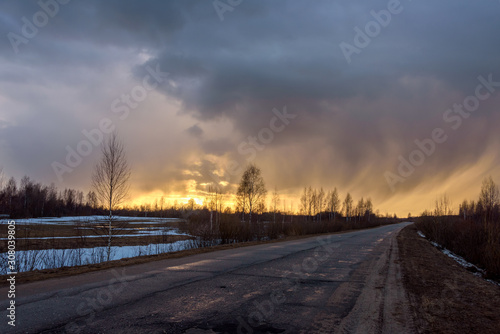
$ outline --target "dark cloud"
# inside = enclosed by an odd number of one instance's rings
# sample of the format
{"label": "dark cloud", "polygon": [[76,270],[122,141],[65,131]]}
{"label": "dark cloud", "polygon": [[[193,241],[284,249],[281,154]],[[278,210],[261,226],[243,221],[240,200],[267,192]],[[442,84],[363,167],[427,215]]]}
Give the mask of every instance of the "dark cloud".
{"label": "dark cloud", "polygon": [[186,130],[189,134],[197,138],[200,138],[203,134],[203,130],[196,124],[190,127]]}
{"label": "dark cloud", "polygon": [[[194,188],[202,191],[214,172],[233,160],[243,167],[250,156],[239,152],[238,147],[267,128],[275,115],[272,110],[286,108],[297,117],[257,153],[254,159],[277,186],[290,192],[309,184],[322,185],[373,194],[384,203],[395,198],[383,178],[384,171],[397,169],[399,155],[406,157],[415,149],[414,141],[426,139],[437,126],[446,129],[449,139],[404,183],[398,189],[406,195],[434,179],[442,178],[440,190],[452,189],[450,178],[464,168],[472,169],[478,179],[499,160],[494,148],[498,146],[498,93],[482,104],[455,132],[443,120],[444,111],[474,93],[480,75],[500,81],[497,65],[500,58],[498,2],[473,3],[465,0],[446,2],[401,1],[402,10],[348,64],[339,45],[343,42],[354,44],[355,27],[363,28],[373,17],[371,12],[386,9],[388,1],[339,2],[323,1],[245,1],[225,14],[222,22],[210,1],[73,1],[60,9],[28,44],[19,44],[19,54],[14,53],[7,37],[8,32],[20,33],[22,16],[30,19],[40,8],[36,1],[5,1],[0,4],[0,29],[4,37],[0,43],[0,129],[1,157],[8,170],[50,180],[50,162],[64,159],[66,145],[75,146],[82,138],[82,129],[93,129],[103,117],[110,118],[126,140],[136,168],[136,189],[140,192],[159,190],[181,193],[187,182],[195,181]],[[141,86],[150,67],[168,73],[168,78],[130,111],[126,121],[113,112],[111,103]],[[77,181],[87,174],[99,150],[95,151],[77,173],[68,177],[70,184],[85,187],[87,183]]]}

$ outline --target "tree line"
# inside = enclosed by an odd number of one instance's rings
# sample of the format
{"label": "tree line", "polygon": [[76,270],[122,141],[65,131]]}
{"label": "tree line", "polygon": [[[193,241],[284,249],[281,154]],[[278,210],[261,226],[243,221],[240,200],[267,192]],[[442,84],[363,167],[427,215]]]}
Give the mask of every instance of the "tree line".
{"label": "tree line", "polygon": [[91,191],[85,196],[82,191],[71,189],[58,190],[54,183],[48,186],[33,180],[29,176],[24,176],[19,183],[12,177],[5,182],[0,182],[0,214],[8,215],[12,218],[51,217],[75,215],[89,215],[94,213],[94,209],[97,208],[95,194]]}
{"label": "tree line", "polygon": [[491,176],[484,179],[477,200],[464,200],[459,206],[458,216],[454,211],[449,198],[445,195],[436,200],[434,211],[425,211],[417,221],[416,227],[429,239],[450,250],[475,265],[485,270],[484,277],[500,281],[500,192],[498,186]]}
{"label": "tree line", "polygon": [[305,188],[300,199],[300,206],[301,214],[316,221],[322,221],[322,214],[328,215],[328,220],[330,221],[334,220],[339,216],[343,215],[347,221],[355,220],[356,221],[360,221],[365,219],[369,221],[374,214],[372,201],[369,197],[366,201],[363,197],[354,206],[354,201],[349,191],[342,202],[337,189],[336,186],[333,191],[325,192],[323,188],[317,190],[310,186]]}
{"label": "tree line", "polygon": [[472,200],[470,201],[464,200],[459,207],[459,215],[465,220],[469,219],[471,220],[498,221],[500,217],[500,201],[499,188],[497,187],[491,176],[484,179],[482,185],[478,200],[476,201]]}
{"label": "tree line", "polygon": [[[326,191],[322,188],[318,189],[314,189],[310,186],[305,188],[300,199],[299,215],[303,216],[309,221],[320,222],[327,218],[331,222],[341,217],[348,221],[353,221],[357,222],[365,220],[370,221],[375,215],[371,198],[366,199],[362,198],[355,205],[351,194],[348,192],[342,201],[337,188],[331,191]],[[272,195],[270,205],[266,209],[267,189],[260,168],[254,164],[250,164],[244,172],[238,185],[236,196],[236,203],[235,212],[241,216],[241,221],[253,222],[252,216],[256,215],[259,217],[264,213],[273,213],[273,222],[276,222],[276,214],[286,212],[285,206],[282,212],[279,208],[280,197],[276,187]],[[216,186],[209,188],[208,205],[212,213],[214,207],[221,206],[222,197]],[[293,210],[289,210],[291,215]]]}
{"label": "tree line", "polygon": [[[480,192],[477,200],[464,200],[459,204],[458,211],[458,217],[464,220],[480,222],[498,222],[500,219],[500,191],[498,185],[494,182],[493,178],[490,176],[483,179]],[[451,216],[456,215],[451,202],[446,194],[436,200],[434,210],[426,210],[420,215],[423,217],[436,216],[434,217]]]}

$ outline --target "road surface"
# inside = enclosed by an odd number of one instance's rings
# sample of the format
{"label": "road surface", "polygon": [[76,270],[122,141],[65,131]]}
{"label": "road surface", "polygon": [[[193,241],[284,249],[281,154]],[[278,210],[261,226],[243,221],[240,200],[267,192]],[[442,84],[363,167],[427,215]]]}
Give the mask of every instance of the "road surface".
{"label": "road surface", "polygon": [[9,326],[6,310],[8,304],[6,288],[0,289],[1,320],[0,333],[186,333],[190,334],[215,333],[412,333],[414,326],[411,318],[398,264],[397,244],[395,236],[407,223],[354,232],[239,248],[202,254],[176,259],[171,259],[75,276],[32,283],[17,286],[16,301],[16,327]]}

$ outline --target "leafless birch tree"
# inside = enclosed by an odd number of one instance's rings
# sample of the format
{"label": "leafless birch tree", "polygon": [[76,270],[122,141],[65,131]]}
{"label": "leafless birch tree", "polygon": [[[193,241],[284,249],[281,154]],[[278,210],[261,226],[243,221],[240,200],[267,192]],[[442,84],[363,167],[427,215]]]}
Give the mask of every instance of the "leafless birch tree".
{"label": "leafless birch tree", "polygon": [[346,221],[349,221],[351,217],[353,209],[353,200],[351,195],[349,194],[351,193],[347,193],[346,197],[343,203],[343,208],[345,213],[346,219]]}
{"label": "leafless birch tree", "polygon": [[102,144],[102,155],[101,159],[94,169],[92,177],[92,186],[97,198],[105,208],[109,211],[108,228],[108,248],[107,259],[110,260],[112,231],[113,213],[123,202],[127,195],[129,190],[130,168],[126,158],[124,144],[118,138],[115,132]]}

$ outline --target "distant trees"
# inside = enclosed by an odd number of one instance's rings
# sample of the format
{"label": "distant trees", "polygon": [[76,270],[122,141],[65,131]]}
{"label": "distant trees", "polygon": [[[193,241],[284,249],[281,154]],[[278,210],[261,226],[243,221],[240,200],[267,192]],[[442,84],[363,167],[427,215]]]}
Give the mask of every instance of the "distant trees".
{"label": "distant trees", "polygon": [[98,207],[99,203],[97,196],[94,191],[90,191],[87,195],[87,206],[88,206],[93,209],[95,209]]}
{"label": "distant trees", "polygon": [[356,206],[354,206],[354,201],[350,193],[347,193],[345,199],[341,201],[337,188],[332,191],[325,192],[322,187],[318,190],[314,189],[311,187],[305,187],[302,195],[300,199],[300,213],[309,219],[313,217],[315,221],[322,221],[322,213],[328,213],[328,221],[336,220],[337,214],[344,214],[346,221],[350,221],[354,217],[358,221],[365,220],[370,221],[374,214],[373,204],[370,198],[364,200],[362,197],[358,202]]}
{"label": "distant trees", "polygon": [[[26,218],[49,217],[74,216],[103,215],[109,214],[109,210],[105,209],[100,203],[94,191],[92,190],[85,194],[82,191],[68,188],[60,190],[53,184],[47,185],[39,183],[28,177],[24,177],[24,184],[22,188],[19,183],[12,177],[5,177],[3,186],[0,190],[0,214],[7,214],[12,218]],[[176,203],[169,203],[168,208],[164,198],[159,198],[157,210],[152,210],[150,204],[146,204],[123,207],[115,211],[121,215],[138,216],[151,215],[159,217],[164,217],[181,218],[184,211],[189,210],[188,205],[179,205]],[[219,212],[223,211],[221,201],[218,201]],[[218,197],[223,198],[219,192]]]}
{"label": "distant trees", "polygon": [[300,200],[300,209],[301,213],[309,218],[314,217],[315,220],[321,221],[321,216],[323,212],[327,209],[328,201],[327,195],[322,188],[319,190],[314,189],[310,186],[305,188]]}
{"label": "distant trees", "polygon": [[[18,184],[14,178],[4,178],[0,192],[0,214],[8,213],[14,218],[23,217],[97,215],[107,214],[111,223],[101,227],[101,234],[110,238],[118,225],[112,223],[114,215],[144,216],[185,218],[198,211],[204,212],[206,222],[210,221],[210,230],[214,232],[218,230],[221,220],[222,213],[236,213],[241,215],[241,221],[253,222],[255,213],[264,213],[265,209],[267,191],[262,175],[261,169],[254,165],[249,165],[243,174],[237,188],[234,208],[226,206],[233,194],[222,193],[219,187],[215,184],[208,186],[205,195],[204,206],[197,205],[194,197],[185,203],[158,197],[150,202],[124,207],[124,200],[129,188],[130,169],[126,160],[124,147],[115,134],[103,144],[101,159],[95,167],[92,176],[92,188],[87,194],[73,189],[58,190],[54,184],[47,186],[35,182],[26,176]],[[345,216],[347,221],[356,221],[369,220],[375,216],[371,199],[360,198],[356,203],[348,192],[343,201],[337,189],[330,190],[322,188],[316,189],[309,186],[304,188],[298,207],[302,217],[297,217],[299,222],[303,219],[314,222],[337,221],[339,217]],[[297,208],[297,203],[288,198],[281,198],[275,186],[265,215],[258,216],[266,221],[278,222],[280,219],[285,227],[286,215],[290,215],[290,224],[297,219],[293,207]],[[282,212],[279,205],[283,205]]]}
{"label": "distant trees", "polygon": [[0,192],[2,192],[4,184],[4,179],[5,175],[4,177],[3,167],[0,167]]}
{"label": "distant trees", "polygon": [[487,177],[483,181],[479,198],[479,205],[482,209],[486,220],[491,221],[499,215],[497,215],[499,204],[499,189],[493,180],[491,176]]}
{"label": "distant trees", "polygon": [[[17,196],[17,185],[15,179],[11,177],[8,182],[6,187],[4,190],[5,195],[8,205],[8,212],[11,216],[15,217],[16,216],[16,212],[15,207],[16,202],[15,200]],[[25,212],[25,214],[30,214],[26,212]]]}
{"label": "distant trees", "polygon": [[271,207],[273,214],[273,222],[276,223],[276,215],[278,212],[278,207],[280,203],[280,197],[276,187],[275,187],[274,191],[272,195],[271,203]]}
{"label": "distant trees", "polygon": [[498,187],[490,176],[483,180],[481,189],[477,203],[473,200],[469,201],[465,200],[459,205],[459,215],[465,220],[476,220],[480,219],[491,222],[500,220],[500,200],[499,189]]}
{"label": "distant trees", "polygon": [[459,216],[461,216],[464,220],[471,219],[476,215],[477,211],[477,206],[475,201],[473,200],[469,201],[465,200],[459,205]]}
{"label": "distant trees", "polygon": [[302,197],[301,195],[300,204],[300,210],[302,214],[307,216],[310,217],[312,216],[313,203],[314,199],[313,191],[311,186],[309,186],[309,188],[305,187],[304,190]]}
{"label": "distant trees", "polygon": [[[196,203],[194,199],[192,198],[191,197],[188,201],[187,206],[189,211],[194,211],[194,210]],[[156,201],[155,206],[155,211],[157,211],[158,210],[158,206]]]}
{"label": "distant trees", "polygon": [[361,198],[358,202],[355,209],[354,210],[354,214],[359,222],[362,218],[366,218],[369,222],[373,213],[373,207],[372,202],[370,198],[364,200],[364,198]]}
{"label": "distant trees", "polygon": [[[210,212],[210,227],[211,231],[213,230],[214,220],[217,227],[220,223],[220,219],[223,208],[223,194],[218,186],[209,186],[207,195],[205,200],[207,207]],[[214,218],[215,215],[215,220]]]}
{"label": "distant trees", "polygon": [[373,214],[374,214],[374,210],[373,205],[371,198],[368,198],[365,203],[365,216],[367,216],[368,221],[370,221]]}
{"label": "distant trees", "polygon": [[329,220],[334,220],[335,222],[336,214],[340,209],[340,199],[338,193],[337,188],[334,188],[334,190],[328,193],[327,198],[327,203],[329,214]]}
{"label": "distant trees", "polygon": [[243,213],[243,220],[245,220],[245,213],[248,212],[249,216],[249,222],[252,223],[252,213],[258,211],[262,212],[264,209],[267,192],[261,171],[255,164],[250,164],[244,172],[238,187],[236,196],[239,210]]}
{"label": "distant trees", "polygon": [[486,278],[498,279],[500,275],[500,253],[499,249],[500,233],[500,227],[499,188],[490,176],[483,180],[478,200],[465,200],[459,204],[459,218],[452,216],[451,203],[446,195],[437,199],[434,212],[424,212],[417,223],[417,227],[431,240],[461,256],[468,261],[485,270]]}
{"label": "distant trees", "polygon": [[343,203],[343,210],[345,214],[346,220],[347,221],[349,221],[352,215],[353,211],[353,200],[350,194],[351,193],[347,193]]}
{"label": "distant trees", "polygon": [[129,186],[128,182],[130,177],[131,172],[126,158],[124,144],[118,138],[115,132],[102,144],[102,156],[100,161],[95,167],[92,176],[92,187],[97,198],[109,212],[108,251],[108,261],[110,257],[112,232],[113,210],[117,209],[122,203],[128,194]]}
{"label": "distant trees", "polygon": [[59,192],[54,184],[47,186],[34,181],[26,175],[19,184],[15,180],[12,176],[6,183],[4,179],[3,187],[0,190],[0,214],[7,214],[14,218],[25,218],[48,217],[68,215],[92,214],[91,209],[83,200],[83,192],[71,189],[66,189],[63,191]]}
{"label": "distant trees", "polygon": [[434,216],[439,216],[452,215],[453,213],[451,202],[449,198],[446,194],[445,194],[436,199],[435,204]]}
{"label": "distant trees", "polygon": [[360,220],[363,215],[364,217],[365,211],[365,203],[363,198],[361,198],[358,202],[354,211],[355,211],[355,215],[357,220],[359,221]]}
{"label": "distant trees", "polygon": [[326,201],[325,197],[325,193],[322,187],[320,189],[316,194],[316,190],[315,193],[315,205],[314,203],[315,211],[315,215],[317,220],[321,221],[321,215],[325,208]]}

